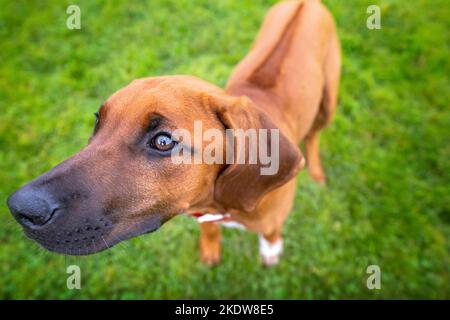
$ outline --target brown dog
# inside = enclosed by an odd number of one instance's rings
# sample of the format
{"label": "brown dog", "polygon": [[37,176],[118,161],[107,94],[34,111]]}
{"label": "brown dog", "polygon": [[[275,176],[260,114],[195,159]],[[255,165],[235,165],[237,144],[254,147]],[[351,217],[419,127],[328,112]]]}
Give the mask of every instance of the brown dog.
{"label": "brown dog", "polygon": [[[97,122],[89,144],[77,154],[15,192],[8,200],[9,208],[27,235],[51,251],[76,255],[90,254],[106,249],[123,240],[158,229],[163,223],[178,214],[227,212],[227,218],[260,235],[260,251],[264,265],[276,264],[282,249],[281,232],[283,223],[291,209],[296,186],[295,176],[305,162],[298,148],[300,142],[305,141],[310,174],[316,182],[325,183],[325,176],[319,159],[319,131],[329,123],[336,105],[340,68],[340,49],[332,17],[320,1],[282,1],[269,11],[251,51],[235,69],[225,91],[196,78],[187,76],[173,76],[139,79],[112,95],[102,106],[97,115]],[[279,144],[279,169],[275,175],[260,175],[261,164],[222,164],[216,163],[174,164],[171,160],[171,151],[177,143],[170,134],[180,127],[193,133],[195,121],[201,121],[204,130],[219,129],[226,141],[225,129],[280,129]],[[211,265],[220,261],[220,225],[216,222],[202,222],[200,243],[201,261]]]}

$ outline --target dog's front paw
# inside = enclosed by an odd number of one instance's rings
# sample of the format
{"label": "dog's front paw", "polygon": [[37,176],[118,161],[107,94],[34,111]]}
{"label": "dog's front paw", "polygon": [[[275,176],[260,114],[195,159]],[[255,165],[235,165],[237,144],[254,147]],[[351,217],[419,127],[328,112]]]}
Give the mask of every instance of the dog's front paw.
{"label": "dog's front paw", "polygon": [[206,241],[200,241],[200,254],[201,262],[205,264],[205,265],[212,266],[219,264],[221,256],[220,251],[220,242],[218,241],[214,242]]}
{"label": "dog's front paw", "polygon": [[279,263],[280,257],[279,255],[262,255],[262,254],[260,255],[262,264],[266,267],[271,267],[276,265]]}
{"label": "dog's front paw", "polygon": [[260,234],[259,239],[259,251],[261,259],[262,264],[267,267],[271,267],[276,265],[279,263],[280,257],[283,251],[283,242],[281,238],[276,241],[272,243],[268,241],[262,236]]}

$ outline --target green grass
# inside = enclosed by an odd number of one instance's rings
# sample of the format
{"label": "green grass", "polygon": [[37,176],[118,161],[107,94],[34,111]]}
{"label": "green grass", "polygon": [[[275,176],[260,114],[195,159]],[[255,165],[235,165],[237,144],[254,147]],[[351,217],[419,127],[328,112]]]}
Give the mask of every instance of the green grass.
{"label": "green grass", "polygon": [[[0,298],[245,298],[450,298],[449,279],[450,164],[449,51],[450,12],[447,0],[379,1],[382,11],[382,30],[366,29],[366,9],[372,0],[325,1],[336,18],[344,55],[339,107],[334,121],[322,136],[322,153],[329,180],[328,188],[317,188],[304,171],[300,175],[295,205],[284,230],[285,254],[279,266],[267,271],[258,264],[256,235],[234,230],[224,230],[223,263],[211,270],[200,264],[197,254],[198,226],[189,218],[179,217],[166,224],[159,232],[134,239],[103,253],[87,257],[65,257],[48,253],[24,237],[6,208],[6,197],[21,185],[49,169],[85,145],[93,127],[93,113],[108,96],[137,77],[182,73],[195,75],[222,86],[235,65],[247,52],[265,12],[274,1],[254,0],[109,1],[104,3],[80,0],[82,31],[71,31],[66,28],[66,7],[74,1],[2,1],[0,15]],[[79,263],[82,270],[82,290],[66,289],[66,266]],[[378,264],[382,272],[382,289],[370,291],[366,287],[366,266]]]}

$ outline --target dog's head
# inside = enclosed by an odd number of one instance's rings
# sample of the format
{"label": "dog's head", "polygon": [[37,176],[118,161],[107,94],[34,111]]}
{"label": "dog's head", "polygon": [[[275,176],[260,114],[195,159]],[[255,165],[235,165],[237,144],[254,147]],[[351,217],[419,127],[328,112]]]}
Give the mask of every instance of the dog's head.
{"label": "dog's head", "polygon": [[[265,193],[288,181],[299,169],[302,158],[298,148],[280,133],[279,141],[280,167],[275,175],[260,177],[259,164],[238,164],[194,162],[190,163],[173,163],[171,154],[180,142],[173,139],[172,132],[181,128],[194,135],[194,121],[201,121],[203,130],[219,129],[226,141],[225,128],[272,128],[273,124],[248,99],[228,96],[220,89],[193,77],[173,76],[137,80],[114,94],[104,103],[96,115],[97,119],[93,133],[87,146],[75,155],[21,188],[9,197],[8,205],[13,215],[22,226],[27,235],[51,251],[76,255],[89,254],[106,249],[123,240],[158,229],[163,223],[180,213],[207,208],[233,209],[251,211]],[[189,150],[195,154],[194,140]],[[208,146],[208,141],[200,141],[203,147]],[[228,151],[223,150],[224,158]]]}

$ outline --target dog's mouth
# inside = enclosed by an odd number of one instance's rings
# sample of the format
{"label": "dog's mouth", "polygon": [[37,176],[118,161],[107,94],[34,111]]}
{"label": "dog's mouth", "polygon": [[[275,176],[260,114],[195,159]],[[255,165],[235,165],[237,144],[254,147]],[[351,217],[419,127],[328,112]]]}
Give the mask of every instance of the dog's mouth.
{"label": "dog's mouth", "polygon": [[112,230],[112,223],[101,216],[100,218],[85,218],[75,224],[70,222],[61,221],[46,223],[44,228],[44,224],[40,229],[28,228],[24,224],[24,231],[27,237],[35,241],[48,250],[54,252],[69,255],[85,255],[90,254],[104,250],[115,244],[110,238],[110,234]]}
{"label": "dog's mouth", "polygon": [[96,218],[98,219],[88,218],[84,219],[73,227],[64,226],[62,221],[61,226],[48,225],[48,230],[41,230],[31,229],[24,226],[24,232],[26,236],[48,250],[55,253],[74,256],[83,256],[98,253],[109,249],[121,242],[144,234],[151,233],[159,229],[164,222],[157,216],[148,218],[144,221],[135,223],[134,227],[126,228],[120,223],[115,223],[104,217]]}

